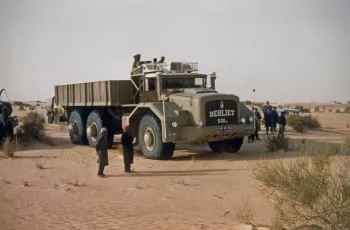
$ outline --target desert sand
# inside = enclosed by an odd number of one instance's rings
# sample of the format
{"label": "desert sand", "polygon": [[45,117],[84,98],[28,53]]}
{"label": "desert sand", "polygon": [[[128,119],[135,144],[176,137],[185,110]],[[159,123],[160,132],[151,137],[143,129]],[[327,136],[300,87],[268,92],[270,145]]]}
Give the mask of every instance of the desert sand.
{"label": "desert sand", "polygon": [[[151,229],[252,229],[238,224],[243,224],[237,217],[237,210],[246,205],[253,211],[255,224],[267,227],[274,215],[273,205],[259,189],[259,183],[252,178],[250,168],[263,161],[275,161],[277,156],[263,158],[265,147],[264,139],[248,144],[246,140],[238,154],[213,154],[206,145],[177,145],[173,159],[168,161],[156,161],[137,156],[132,167],[135,172],[131,174],[124,174],[122,156],[118,150],[109,150],[109,164],[105,171],[107,178],[97,178],[96,152],[91,147],[71,145],[69,140],[67,126],[59,124],[47,124],[46,129],[57,145],[53,146],[37,143],[21,147],[16,153],[14,158],[0,158],[0,230],[45,229]],[[325,142],[342,142],[345,136],[350,134],[350,129],[346,127],[350,122],[350,114],[327,112],[313,113],[321,121],[323,128],[316,131],[310,131],[301,135],[287,128],[287,136],[298,139],[310,139]],[[288,152],[286,160],[295,158],[298,153]],[[44,106],[39,106],[37,110],[45,114]],[[16,111],[15,115],[22,116],[26,111]],[[264,138],[263,132],[259,135]]]}

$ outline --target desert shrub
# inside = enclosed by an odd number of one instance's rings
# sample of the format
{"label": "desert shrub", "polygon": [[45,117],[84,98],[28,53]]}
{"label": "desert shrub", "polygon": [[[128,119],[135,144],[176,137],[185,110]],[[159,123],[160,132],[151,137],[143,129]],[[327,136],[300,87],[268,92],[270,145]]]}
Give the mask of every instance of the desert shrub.
{"label": "desert shrub", "polygon": [[310,113],[310,109],[304,108],[303,106],[297,105],[293,108],[296,109],[298,109],[300,112],[305,113]]}
{"label": "desert shrub", "polygon": [[346,113],[350,113],[350,106],[347,106],[344,111]]}
{"label": "desert shrub", "polygon": [[19,106],[23,106],[24,108],[25,105],[26,104],[20,101],[15,101],[14,100],[13,105],[21,107]]}
{"label": "desert shrub", "polygon": [[340,113],[340,109],[336,109],[335,113],[336,111],[336,113]]}
{"label": "desert shrub", "polygon": [[20,111],[26,110],[25,109],[24,105],[20,105],[19,108]]}
{"label": "desert shrub", "polygon": [[319,106],[316,106],[315,108],[315,112],[319,112],[320,110]]}
{"label": "desert shrub", "polygon": [[40,107],[40,103],[37,103],[36,106],[39,107]]}
{"label": "desert shrub", "polygon": [[320,148],[294,161],[285,162],[282,160],[261,163],[253,168],[253,176],[262,183],[263,187],[267,193],[275,202],[276,216],[274,222],[274,229],[314,229],[335,230],[350,229],[350,160],[344,157],[340,160],[334,156],[334,154],[328,152],[327,147],[323,150]]}
{"label": "desert shrub", "polygon": [[20,119],[22,123],[18,128],[17,133],[20,138],[24,141],[28,141],[31,139],[38,139],[36,140],[43,139],[45,136],[45,132],[44,128],[45,120],[44,116],[34,111],[31,111]]}
{"label": "desert shrub", "polygon": [[287,118],[287,125],[291,127],[297,132],[304,132],[306,128],[307,129],[311,129],[320,128],[321,126],[321,125],[317,118],[310,115],[311,116],[296,116],[292,115]]}
{"label": "desert shrub", "polygon": [[246,105],[252,105],[252,102],[248,100],[244,102]]}
{"label": "desert shrub", "polygon": [[37,107],[33,105],[29,105],[31,106],[28,106],[29,110],[35,110],[36,108]]}
{"label": "desert shrub", "polygon": [[290,148],[290,146],[291,142],[289,138],[283,135],[281,136],[277,135],[279,136],[267,136],[265,140],[266,142],[266,147],[268,152],[274,152],[280,150],[288,151]]}
{"label": "desert shrub", "polygon": [[332,108],[328,108],[330,109],[327,111],[332,112]]}
{"label": "desert shrub", "polygon": [[350,128],[350,124],[346,124],[346,128]]}

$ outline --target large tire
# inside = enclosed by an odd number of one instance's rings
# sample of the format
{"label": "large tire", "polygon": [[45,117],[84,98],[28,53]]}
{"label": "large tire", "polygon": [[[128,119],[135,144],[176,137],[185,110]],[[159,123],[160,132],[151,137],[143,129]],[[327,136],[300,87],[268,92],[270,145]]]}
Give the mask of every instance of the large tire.
{"label": "large tire", "polygon": [[96,147],[97,141],[100,136],[100,130],[104,127],[103,118],[103,114],[101,111],[95,110],[89,114],[89,115],[87,119],[86,128],[87,139],[90,146],[94,148]]}
{"label": "large tire", "polygon": [[[162,136],[161,127],[158,121],[154,116],[150,115],[145,115],[141,120],[139,124],[138,131],[138,136],[139,146],[142,153],[144,157],[150,159],[165,160],[170,159],[173,155],[175,148],[175,143],[162,143]],[[146,139],[150,140],[146,144]]]}
{"label": "large tire", "polygon": [[243,143],[244,137],[240,137],[242,138],[238,138],[227,140],[211,142],[208,142],[208,144],[211,150],[216,153],[224,153],[222,152],[231,153],[235,153],[239,151]]}
{"label": "large tire", "polygon": [[71,142],[74,144],[80,145],[84,145],[86,142],[86,125],[83,118],[82,113],[82,112],[78,110],[73,110],[75,111],[72,111],[69,117],[69,124],[70,128],[69,133]]}

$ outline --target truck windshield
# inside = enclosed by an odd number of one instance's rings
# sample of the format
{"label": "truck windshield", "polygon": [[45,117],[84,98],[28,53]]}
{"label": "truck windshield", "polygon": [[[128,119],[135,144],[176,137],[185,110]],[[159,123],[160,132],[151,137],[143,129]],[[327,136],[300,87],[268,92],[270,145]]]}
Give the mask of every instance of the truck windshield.
{"label": "truck windshield", "polygon": [[188,88],[204,88],[205,86],[205,82],[204,78],[163,78],[163,89],[169,89]]}

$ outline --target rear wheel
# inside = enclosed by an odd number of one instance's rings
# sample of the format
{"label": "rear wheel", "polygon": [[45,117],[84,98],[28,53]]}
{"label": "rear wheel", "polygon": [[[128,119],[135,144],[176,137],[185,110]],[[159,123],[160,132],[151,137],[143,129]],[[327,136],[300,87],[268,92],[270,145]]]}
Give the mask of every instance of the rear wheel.
{"label": "rear wheel", "polygon": [[86,127],[82,114],[82,112],[78,110],[73,110],[75,111],[72,111],[69,117],[69,133],[71,142],[74,144],[82,145],[86,143],[86,134],[85,129],[86,131]]}
{"label": "rear wheel", "polygon": [[244,137],[240,137],[242,138],[238,138],[227,140],[211,142],[208,142],[208,144],[211,150],[216,153],[221,153],[225,152],[230,153],[235,153],[239,151],[243,143]]}
{"label": "rear wheel", "polygon": [[146,115],[141,119],[138,130],[138,135],[139,147],[142,153],[145,158],[154,159],[159,159],[163,160],[170,159],[173,155],[175,148],[175,143],[162,143],[162,136],[161,127],[158,121],[154,116],[150,115]]}
{"label": "rear wheel", "polygon": [[103,125],[103,113],[97,110],[93,110],[89,115],[87,119],[86,128],[87,126],[86,131],[87,139],[90,146],[94,148],[96,147],[97,141],[100,135],[100,130],[102,129]]}

